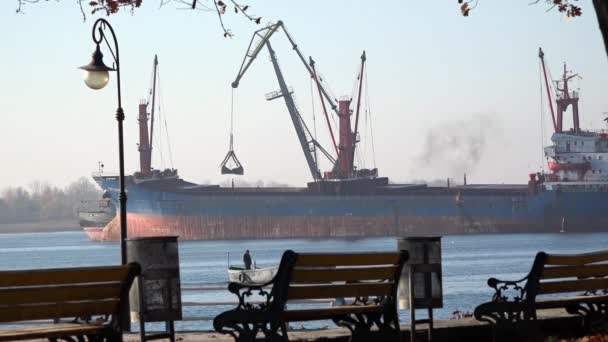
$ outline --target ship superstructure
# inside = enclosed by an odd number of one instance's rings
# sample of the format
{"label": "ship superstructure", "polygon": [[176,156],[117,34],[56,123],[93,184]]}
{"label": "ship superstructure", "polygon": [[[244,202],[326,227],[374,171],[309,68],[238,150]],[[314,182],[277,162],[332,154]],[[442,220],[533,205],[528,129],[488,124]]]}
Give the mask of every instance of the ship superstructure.
{"label": "ship superstructure", "polygon": [[[545,81],[553,122],[554,132],[551,137],[552,145],[545,147],[544,151],[548,161],[548,166],[550,173],[545,176],[545,187],[550,190],[555,189],[590,191],[606,191],[608,184],[608,130],[585,130],[580,127],[579,100],[579,92],[572,89],[570,82],[579,75],[568,71],[566,63],[564,63],[562,77],[554,82],[555,90],[556,114],[553,110],[551,93],[548,86],[549,82]],[[564,117],[568,109],[571,109],[573,127],[565,130],[563,126]],[[544,76],[546,81],[547,77],[543,51],[539,49],[539,56],[543,65]]]}

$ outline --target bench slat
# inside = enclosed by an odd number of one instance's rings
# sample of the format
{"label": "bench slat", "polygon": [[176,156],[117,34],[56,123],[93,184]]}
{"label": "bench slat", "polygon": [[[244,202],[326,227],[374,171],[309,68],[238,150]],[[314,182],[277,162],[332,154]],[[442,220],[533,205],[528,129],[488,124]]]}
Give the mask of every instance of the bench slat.
{"label": "bench slat", "polygon": [[603,251],[601,252],[589,253],[585,254],[573,255],[547,255],[545,262],[546,265],[571,265],[569,266],[581,265],[599,262],[608,261],[608,251]]}
{"label": "bench slat", "polygon": [[389,295],[393,288],[393,282],[385,282],[383,283],[364,283],[354,284],[332,285],[295,286],[290,286],[288,290],[288,300],[299,299],[313,299],[332,298],[347,297],[370,296],[378,296]]}
{"label": "bench slat", "polygon": [[295,310],[290,310],[283,312],[282,319],[287,322],[296,321],[306,321],[330,319],[334,317],[346,314],[371,313],[376,312],[381,312],[384,308],[379,305],[361,305],[359,306],[353,305],[341,306],[328,308]]}
{"label": "bench slat", "polygon": [[291,283],[310,283],[321,282],[344,281],[378,280],[384,279],[388,279],[392,280],[395,276],[397,266],[386,266],[382,267],[350,268],[307,269],[296,268],[292,271],[291,278]]}
{"label": "bench slat", "polygon": [[107,329],[107,327],[98,325],[81,323],[61,323],[63,324],[45,325],[32,327],[28,327],[12,330],[0,330],[0,342],[9,341],[15,341],[36,339],[49,338],[55,338],[67,336],[90,334],[95,334]]}
{"label": "bench slat", "polygon": [[112,298],[119,299],[123,285],[121,281],[112,283],[73,285],[68,285],[48,287],[40,287],[18,288],[0,289],[0,305],[5,306],[22,304],[41,303],[59,303],[69,301],[95,300]]}
{"label": "bench slat", "polygon": [[563,266],[545,267],[542,272],[541,279],[552,279],[557,278],[578,277],[601,276],[608,276],[608,264],[598,264],[594,265],[570,266]]}
{"label": "bench slat", "polygon": [[9,322],[57,318],[62,317],[77,317],[95,315],[116,314],[119,310],[119,299],[112,299],[110,300],[72,302],[65,302],[58,305],[53,303],[49,304],[26,305],[20,306],[0,306],[0,322]]}
{"label": "bench slat", "polygon": [[29,286],[86,283],[117,281],[126,279],[129,271],[128,266],[104,266],[100,267],[69,268],[51,269],[24,270],[14,271],[4,271],[0,272],[0,287]]}
{"label": "bench slat", "polygon": [[356,266],[379,265],[395,265],[399,264],[401,254],[397,252],[383,252],[381,253],[308,253],[298,254],[297,262],[295,266],[298,267],[334,266]]}
{"label": "bench slat", "polygon": [[536,301],[535,306],[538,310],[539,309],[562,308],[568,305],[573,304],[589,303],[608,302],[608,295],[599,295],[595,296],[577,296],[562,298]]}
{"label": "bench slat", "polygon": [[584,291],[599,290],[608,289],[608,278],[603,278],[599,279],[586,279],[566,281],[548,282],[540,282],[539,287],[538,294],[543,294],[566,293],[571,292]]}

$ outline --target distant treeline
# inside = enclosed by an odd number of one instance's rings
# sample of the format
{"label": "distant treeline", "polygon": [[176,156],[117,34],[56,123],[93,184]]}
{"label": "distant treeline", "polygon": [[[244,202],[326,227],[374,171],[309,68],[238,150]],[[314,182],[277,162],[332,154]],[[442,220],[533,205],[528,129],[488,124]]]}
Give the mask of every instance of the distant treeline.
{"label": "distant treeline", "polygon": [[71,218],[75,217],[78,206],[82,200],[92,200],[100,198],[101,192],[97,186],[86,178],[82,177],[62,189],[45,182],[35,182],[26,187],[11,187],[4,189],[0,192],[0,223],[16,223]]}

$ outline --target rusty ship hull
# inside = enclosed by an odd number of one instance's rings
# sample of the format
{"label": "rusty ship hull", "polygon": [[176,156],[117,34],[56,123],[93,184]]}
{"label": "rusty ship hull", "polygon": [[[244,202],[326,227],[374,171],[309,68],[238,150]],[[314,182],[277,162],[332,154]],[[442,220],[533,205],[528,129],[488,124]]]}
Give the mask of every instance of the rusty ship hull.
{"label": "rusty ship hull", "polygon": [[[569,231],[596,231],[608,226],[608,200],[608,192],[585,193],[543,190],[540,185],[473,185],[453,187],[429,187],[422,185],[379,185],[344,193],[320,193],[309,188],[223,188],[216,186],[201,186],[178,179],[149,181],[137,184],[132,177],[127,177],[128,203],[127,225],[129,237],[176,235],[185,240],[263,239],[282,238],[317,238],[328,237],[351,238],[439,234],[559,232],[566,223]],[[94,240],[118,240],[120,236],[119,220],[116,216]],[[117,178],[98,176],[94,178],[102,188],[109,190],[114,204],[118,204]],[[572,203],[589,203],[590,196],[598,197],[591,201],[596,204],[572,206]],[[579,202],[581,195],[588,199]]]}

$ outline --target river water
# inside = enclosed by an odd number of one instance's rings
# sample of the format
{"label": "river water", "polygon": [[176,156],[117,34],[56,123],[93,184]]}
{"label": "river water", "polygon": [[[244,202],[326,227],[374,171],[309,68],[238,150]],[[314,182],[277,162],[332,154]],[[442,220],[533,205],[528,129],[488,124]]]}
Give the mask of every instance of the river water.
{"label": "river water", "polygon": [[[573,233],[557,233],[553,234],[508,234],[443,236],[442,241],[444,307],[434,311],[435,318],[449,319],[455,310],[472,311],[476,305],[490,299],[492,292],[485,283],[490,276],[502,279],[519,279],[529,272],[535,254],[539,251],[564,254],[589,252],[606,249],[608,245],[608,233],[577,234]],[[179,243],[183,303],[203,303],[236,300],[231,294],[224,290],[227,279],[226,269],[229,255],[232,264],[242,264],[242,253],[249,248],[258,267],[277,265],[284,250],[291,249],[297,252],[314,252],[388,251],[397,249],[397,243],[395,238],[370,238],[366,239],[293,239],[237,241],[185,241]],[[0,234],[0,270],[63,267],[75,267],[115,264],[120,263],[119,244],[115,242],[90,242],[83,232]],[[186,319],[195,317],[203,320],[178,322],[175,327],[179,330],[212,330],[211,319],[219,313],[234,306],[228,305],[188,305],[182,310]],[[407,323],[409,314],[402,310],[400,323]],[[211,290],[186,291],[190,287],[207,287]],[[332,324],[312,323],[306,327],[319,327]]]}

